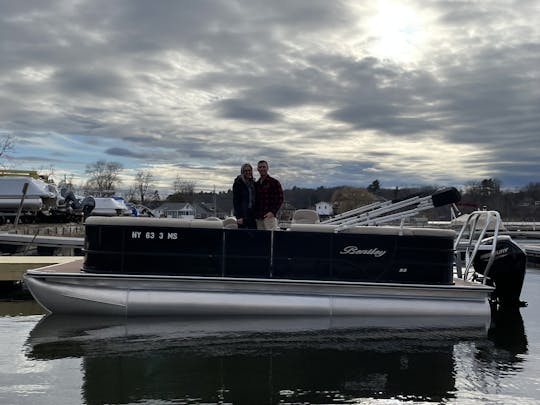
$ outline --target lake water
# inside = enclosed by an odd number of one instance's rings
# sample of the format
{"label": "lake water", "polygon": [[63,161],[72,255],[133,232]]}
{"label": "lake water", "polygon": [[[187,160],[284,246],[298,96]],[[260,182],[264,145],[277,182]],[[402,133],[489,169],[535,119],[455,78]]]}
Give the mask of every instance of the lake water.
{"label": "lake water", "polygon": [[516,312],[499,315],[491,329],[487,329],[488,320],[470,319],[451,319],[375,318],[358,320],[314,319],[149,319],[131,320],[98,318],[45,317],[35,302],[0,302],[0,404],[184,404],[207,403],[259,404],[354,403],[370,404],[429,403],[468,404],[539,404],[540,398],[540,270],[528,269],[522,296],[529,306]]}

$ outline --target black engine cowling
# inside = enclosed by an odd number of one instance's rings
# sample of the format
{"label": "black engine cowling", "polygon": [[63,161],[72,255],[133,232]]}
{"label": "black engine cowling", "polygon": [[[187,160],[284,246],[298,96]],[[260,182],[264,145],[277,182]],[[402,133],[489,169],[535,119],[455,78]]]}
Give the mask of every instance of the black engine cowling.
{"label": "black engine cowling", "polygon": [[494,298],[499,305],[503,307],[512,307],[523,306],[523,302],[520,299],[526,268],[526,255],[524,251],[508,237],[503,236],[498,238],[496,246],[495,258],[492,265],[487,274],[484,273],[489,260],[490,252],[480,252],[474,259],[473,264],[476,271],[487,277],[486,284],[494,286],[495,290]]}

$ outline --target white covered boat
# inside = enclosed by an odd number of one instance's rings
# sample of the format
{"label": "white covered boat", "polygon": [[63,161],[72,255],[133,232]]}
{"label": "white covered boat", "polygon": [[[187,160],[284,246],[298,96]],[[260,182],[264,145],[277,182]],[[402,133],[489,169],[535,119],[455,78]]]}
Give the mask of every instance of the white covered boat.
{"label": "white covered boat", "polygon": [[80,203],[73,193],[68,190],[59,190],[55,184],[48,181],[46,177],[38,175],[37,171],[15,170],[0,170],[0,223],[8,221],[33,222],[37,220],[76,221],[81,219],[81,210]]}
{"label": "white covered boat", "polygon": [[132,216],[133,214],[132,209],[128,207],[125,200],[120,197],[93,197],[89,196],[84,199],[83,202],[87,215],[98,216]]}
{"label": "white covered boat", "polygon": [[[491,304],[518,306],[525,269],[525,253],[507,237],[490,234],[466,224],[456,239],[454,230],[411,228],[403,226],[375,226],[386,221],[384,211],[394,212],[398,207],[392,206],[370,212],[353,212],[335,219],[334,223],[293,223],[289,228],[272,231],[232,229],[228,223],[217,221],[114,217],[89,217],[86,222],[85,257],[79,261],[27,271],[25,282],[36,300],[50,313],[64,314],[143,316],[189,315],[194,316],[329,316],[333,317],[382,316],[489,316]],[[454,202],[460,195],[454,188],[411,202],[419,210]],[[479,216],[496,216],[493,212],[478,212]],[[410,208],[401,215],[409,216]]]}
{"label": "white covered boat", "polygon": [[0,171],[0,214],[2,218],[16,215],[18,213],[24,217],[29,215],[36,216],[41,212],[47,212],[58,207],[58,201],[59,193],[54,185],[46,182],[38,176],[36,172],[15,171]]}

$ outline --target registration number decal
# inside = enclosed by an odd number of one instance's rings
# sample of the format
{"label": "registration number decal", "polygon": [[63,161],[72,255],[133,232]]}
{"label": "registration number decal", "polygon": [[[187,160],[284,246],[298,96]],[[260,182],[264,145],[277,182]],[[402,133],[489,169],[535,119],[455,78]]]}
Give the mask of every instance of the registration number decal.
{"label": "registration number decal", "polygon": [[160,240],[178,240],[178,232],[163,232],[145,231],[147,232],[139,231],[131,231],[131,239],[144,239],[151,240],[155,239]]}

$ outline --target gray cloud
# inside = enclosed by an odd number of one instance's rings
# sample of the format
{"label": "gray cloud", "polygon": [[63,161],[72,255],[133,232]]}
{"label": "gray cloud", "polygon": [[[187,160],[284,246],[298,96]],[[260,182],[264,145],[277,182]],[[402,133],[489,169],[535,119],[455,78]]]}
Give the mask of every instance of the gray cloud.
{"label": "gray cloud", "polygon": [[130,150],[124,148],[114,147],[106,150],[105,151],[108,155],[117,156],[131,157],[138,158],[144,158],[147,156],[144,154],[136,153]]}
{"label": "gray cloud", "polygon": [[272,111],[249,104],[248,100],[228,99],[230,100],[224,100],[217,103],[217,107],[219,111],[219,115],[225,118],[243,120],[248,121],[269,123],[279,121],[280,115]]}
{"label": "gray cloud", "polygon": [[[539,172],[540,97],[536,67],[540,64],[540,31],[534,19],[536,2],[522,0],[517,8],[508,3],[476,2],[408,2],[417,19],[400,28],[400,20],[390,20],[373,31],[372,18],[381,11],[374,5],[348,1],[232,1],[162,2],[97,0],[76,2],[3,1],[0,19],[0,104],[0,134],[15,134],[20,151],[13,157],[18,165],[32,161],[83,174],[85,165],[105,156],[121,160],[126,167],[174,167],[196,177],[198,167],[202,181],[227,185],[242,161],[270,160],[272,170],[290,185],[368,184],[377,177],[384,186],[441,182],[461,182],[481,176],[499,178],[508,186],[537,181],[534,174]],[[402,47],[380,54],[375,47],[387,30],[391,44],[399,43],[401,35],[424,30],[426,40],[415,47],[416,37],[403,37]],[[417,50],[420,56],[405,63],[400,57]]]}

